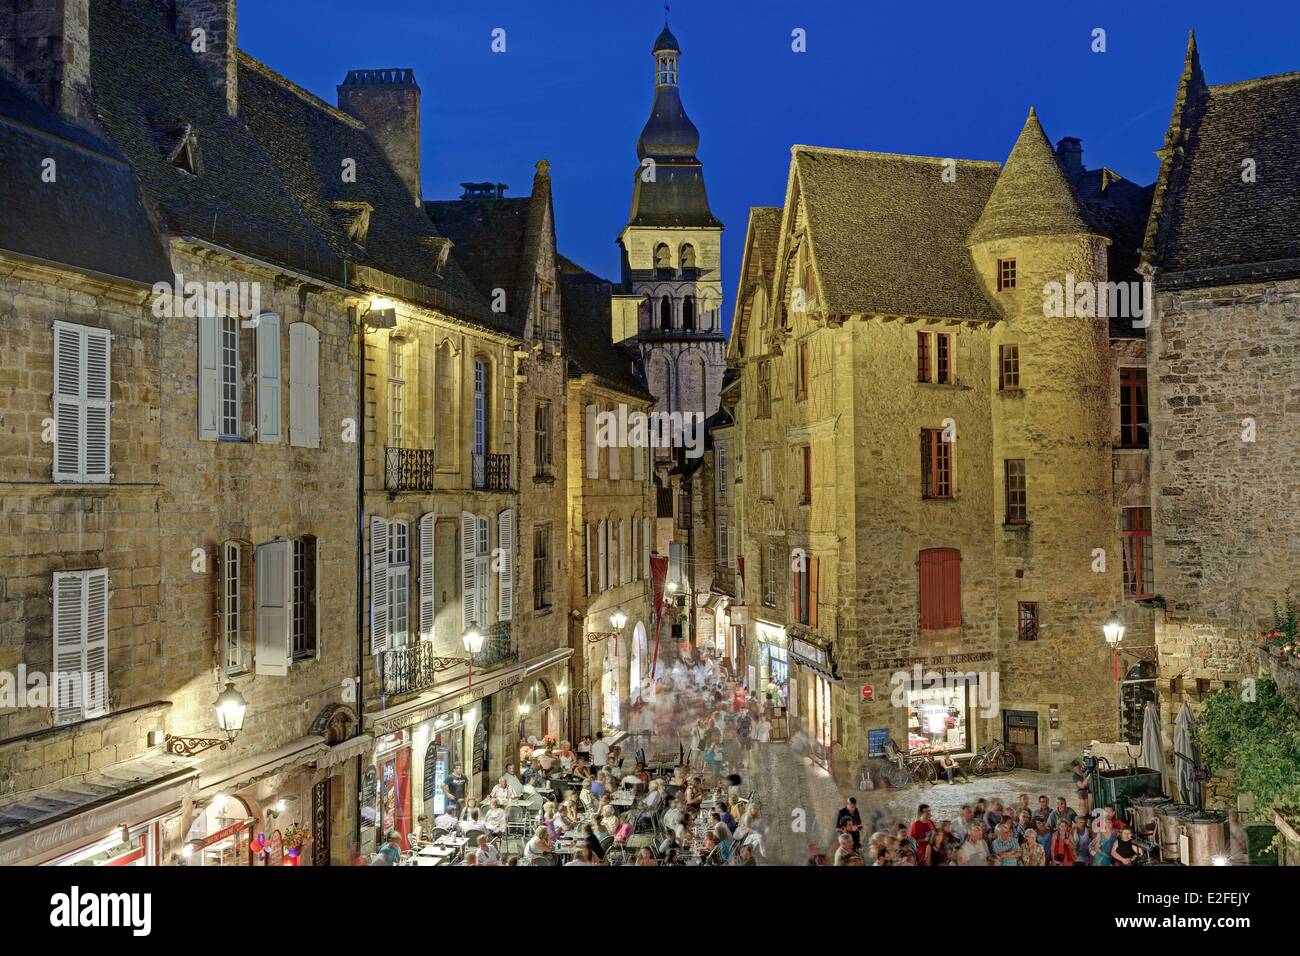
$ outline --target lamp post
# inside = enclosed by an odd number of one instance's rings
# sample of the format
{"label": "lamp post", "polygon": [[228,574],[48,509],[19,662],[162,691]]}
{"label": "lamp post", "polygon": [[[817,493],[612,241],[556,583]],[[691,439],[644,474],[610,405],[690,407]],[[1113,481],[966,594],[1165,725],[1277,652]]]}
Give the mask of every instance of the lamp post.
{"label": "lamp post", "polygon": [[1125,627],[1118,613],[1112,613],[1103,624],[1103,632],[1107,643],[1112,651],[1112,662],[1113,680],[1119,681],[1119,646],[1124,637]]}
{"label": "lamp post", "polygon": [[587,642],[594,644],[611,637],[616,638],[620,636],[628,620],[627,615],[620,611],[615,611],[610,617],[611,631],[592,631],[586,633]]}
{"label": "lamp post", "polygon": [[224,735],[224,739],[219,737],[195,737],[166,735],[164,745],[167,752],[180,756],[194,756],[214,747],[226,750],[242,730],[248,703],[231,682],[227,682],[225,688],[214,703],[217,725]]}
{"label": "lamp post", "polygon": [[473,656],[481,652],[484,641],[484,634],[476,628],[469,628],[462,637],[462,642],[467,654],[468,676],[467,689],[472,691],[473,668]]}

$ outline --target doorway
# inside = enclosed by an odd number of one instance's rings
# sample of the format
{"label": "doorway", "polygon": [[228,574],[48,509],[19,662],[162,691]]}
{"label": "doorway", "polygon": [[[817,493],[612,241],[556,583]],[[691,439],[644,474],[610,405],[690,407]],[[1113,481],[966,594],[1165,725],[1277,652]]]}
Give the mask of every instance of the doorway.
{"label": "doorway", "polygon": [[1008,749],[1016,754],[1019,767],[1034,770],[1039,770],[1038,714],[1034,711],[1003,711],[1003,738]]}

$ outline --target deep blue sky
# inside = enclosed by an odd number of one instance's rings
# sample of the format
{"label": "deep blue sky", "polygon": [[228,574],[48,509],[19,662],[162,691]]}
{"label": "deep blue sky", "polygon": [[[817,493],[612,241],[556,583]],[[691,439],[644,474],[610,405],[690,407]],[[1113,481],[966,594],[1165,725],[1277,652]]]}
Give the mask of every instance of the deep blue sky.
{"label": "deep blue sky", "polygon": [[[1086,167],[1105,165],[1142,184],[1153,179],[1190,28],[1195,28],[1206,78],[1212,85],[1300,69],[1300,5],[1297,0],[1069,2],[1065,1],[811,0],[804,2],[675,0],[670,23],[683,48],[681,94],[699,131],[712,210],[724,223],[724,313],[728,322],[749,206],[782,203],[792,143],[1003,161],[1033,103],[1052,142],[1067,134],[1082,138]],[[619,262],[614,241],[628,214],[636,141],[653,97],[651,45],[663,24],[662,0],[507,0],[242,0],[238,38],[243,49],[331,103],[348,68],[413,67],[422,88],[423,176],[426,198],[458,197],[460,181],[500,180],[525,195],[538,158],[551,161],[560,250],[586,267],[616,280]],[[491,53],[491,30],[506,29],[507,53]],[[1090,52],[1093,28],[1107,31],[1107,53]],[[791,52],[791,30],[806,30],[807,53]]]}

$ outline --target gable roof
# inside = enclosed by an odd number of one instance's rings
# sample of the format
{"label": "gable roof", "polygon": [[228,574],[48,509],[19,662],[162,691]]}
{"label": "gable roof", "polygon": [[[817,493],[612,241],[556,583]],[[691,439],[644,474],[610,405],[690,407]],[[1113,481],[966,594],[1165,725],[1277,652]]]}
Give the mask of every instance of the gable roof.
{"label": "gable roof", "polygon": [[[61,118],[0,73],[0,167],[7,171],[0,179],[0,250],[84,271],[150,285],[173,278],[169,260],[144,205],[127,162],[120,152],[88,131]],[[45,160],[53,160],[54,182],[42,182]]]}
{"label": "gable roof", "polygon": [[561,281],[561,306],[570,377],[593,376],[602,384],[640,399],[654,403],[654,398],[636,372],[638,357],[637,351],[627,345],[612,342],[611,299],[615,289],[614,283],[593,274],[564,257],[557,255],[557,265]]}
{"label": "gable roof", "polygon": [[[418,205],[363,124],[304,90],[251,57],[241,53],[239,74],[241,111],[292,195],[337,255],[385,275],[369,277],[380,291],[436,308],[464,321],[513,335],[512,324],[503,316],[494,314],[459,265],[454,248],[440,271],[438,267],[439,251],[446,240]],[[368,204],[369,224],[363,244],[351,241],[348,229],[355,224],[357,204]],[[340,174],[346,158],[356,161],[356,181],[345,181]]]}
{"label": "gable roof", "polygon": [[994,321],[999,317],[984,296],[966,246],[967,237],[984,208],[998,176],[998,163],[956,159],[956,181],[943,182],[944,158],[794,146],[793,163],[804,205],[821,296],[832,315],[881,314]]}
{"label": "gable roof", "polygon": [[507,317],[514,335],[523,336],[539,258],[545,245],[554,246],[554,227],[549,164],[543,160],[538,162],[531,195],[526,197],[464,196],[455,200],[429,200],[424,202],[425,211],[440,232],[454,242],[453,254],[481,295],[490,301],[498,288],[507,291]]}
{"label": "gable roof", "polygon": [[[240,119],[227,115],[224,96],[213,89],[204,71],[171,31],[162,5],[150,0],[96,0],[90,6],[91,73],[94,110],[118,149],[124,154],[165,230],[210,241],[255,257],[338,282],[342,276],[342,264],[287,189],[265,151]],[[169,131],[189,125],[201,158],[201,175],[191,175],[172,164],[170,155],[176,143]]]}
{"label": "gable roof", "polygon": [[[728,344],[728,354],[741,355],[744,351],[744,345],[748,331],[746,306],[752,295],[754,286],[761,285],[770,289],[771,278],[774,274],[783,211],[782,207],[754,206],[750,211],[739,277],[739,286],[735,300],[730,340]],[[752,263],[757,258],[762,272],[757,276],[750,276],[753,271]]]}
{"label": "gable roof", "polygon": [[1076,198],[1039,123],[1035,110],[1031,107],[1025,123],[970,238],[971,244],[1026,236],[1086,234],[1089,230],[1080,212]]}
{"label": "gable roof", "polygon": [[[1171,121],[1161,175],[1164,188],[1148,229],[1145,256],[1160,268],[1159,286],[1184,287],[1300,275],[1300,150],[1297,146],[1297,132],[1300,128],[1300,72],[1296,72],[1216,86],[1180,83],[1180,94],[1190,87]],[[1194,76],[1199,76],[1199,63],[1193,37],[1188,54]],[[1243,161],[1254,160],[1255,182],[1243,181]]]}

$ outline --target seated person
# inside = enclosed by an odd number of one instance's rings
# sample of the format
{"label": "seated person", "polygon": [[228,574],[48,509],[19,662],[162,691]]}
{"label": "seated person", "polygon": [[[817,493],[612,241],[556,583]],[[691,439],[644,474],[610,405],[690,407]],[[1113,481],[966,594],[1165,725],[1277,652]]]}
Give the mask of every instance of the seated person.
{"label": "seated person", "polygon": [[645,784],[649,784],[650,780],[650,776],[644,764],[638,762],[635,767],[633,775],[636,779]]}
{"label": "seated person", "polygon": [[533,837],[525,846],[524,856],[529,865],[534,865],[539,859],[554,863],[555,848],[550,839],[549,835],[544,827],[538,827]]}
{"label": "seated person", "polygon": [[411,850],[417,850],[422,846],[433,841],[431,834],[433,828],[429,817],[423,814],[418,816],[416,826],[408,835],[408,842]]}
{"label": "seated person", "polygon": [[499,800],[493,800],[490,808],[483,819],[484,824],[490,833],[499,834],[505,831],[508,817],[508,809]]}
{"label": "seated person", "polygon": [[577,757],[572,769],[573,776],[581,780],[586,781],[591,779],[591,773],[585,757]]}
{"label": "seated person", "polygon": [[523,782],[541,790],[547,786],[544,772],[540,762],[534,759],[524,774]]}
{"label": "seated person", "polygon": [[435,827],[451,833],[457,832],[459,821],[457,815],[453,812],[455,808],[449,805],[443,813],[436,816],[434,822]]}
{"label": "seated person", "polygon": [[590,791],[592,796],[598,798],[603,795],[608,785],[608,775],[602,770],[591,783]]}
{"label": "seated person", "polygon": [[503,804],[508,807],[511,799],[512,795],[508,780],[505,776],[499,778],[497,785],[492,790],[490,794],[490,798]]}

